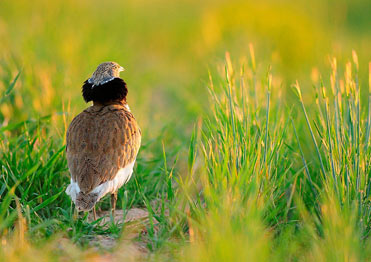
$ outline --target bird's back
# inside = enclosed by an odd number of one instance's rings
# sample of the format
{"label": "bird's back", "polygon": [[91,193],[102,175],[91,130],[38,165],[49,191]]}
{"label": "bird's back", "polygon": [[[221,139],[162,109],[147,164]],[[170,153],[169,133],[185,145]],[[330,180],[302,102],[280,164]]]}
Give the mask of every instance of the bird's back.
{"label": "bird's back", "polygon": [[104,106],[91,106],[75,117],[72,121],[67,132],[67,145],[66,150],[68,165],[71,175],[72,180],[77,183],[81,191],[85,194],[89,193],[101,184],[114,179],[119,170],[129,164],[134,162],[140,146],[141,138],[141,132],[133,115],[124,105],[118,104]]}

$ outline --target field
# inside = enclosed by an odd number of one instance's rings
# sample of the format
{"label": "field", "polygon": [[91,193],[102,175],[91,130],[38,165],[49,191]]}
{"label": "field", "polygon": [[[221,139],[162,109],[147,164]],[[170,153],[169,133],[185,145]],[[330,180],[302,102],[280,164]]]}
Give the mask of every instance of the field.
{"label": "field", "polygon": [[[129,0],[89,1],[1,0],[0,8],[0,261],[322,261],[371,261],[371,31],[370,4],[364,0],[348,1],[281,1],[265,0],[261,1]],[[81,97],[81,85],[103,61],[116,61],[127,70],[120,75],[128,84],[128,102],[142,130],[142,143],[132,179],[119,192],[117,218],[109,215],[110,202],[108,197],[98,204],[101,216],[96,222],[87,214],[75,215],[73,204],[65,192],[69,179],[65,150],[66,129],[72,118],[88,106]]]}

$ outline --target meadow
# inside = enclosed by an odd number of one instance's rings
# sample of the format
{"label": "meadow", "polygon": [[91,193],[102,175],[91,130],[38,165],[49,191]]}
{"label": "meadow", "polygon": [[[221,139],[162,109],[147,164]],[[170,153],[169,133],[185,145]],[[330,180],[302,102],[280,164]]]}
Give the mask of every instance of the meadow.
{"label": "meadow", "polygon": [[[167,0],[139,1],[13,1],[3,0],[0,6],[0,261],[367,261],[371,261],[371,56],[370,5],[365,1],[261,1],[171,1]],[[121,75],[129,85],[128,102],[142,130],[142,144],[132,180],[119,191],[118,210],[125,222],[109,216],[94,221],[86,214],[74,215],[74,205],[65,193],[69,180],[65,151],[66,129],[72,118],[87,106],[81,96],[81,85],[102,61],[116,61],[127,69]],[[110,205],[108,197],[99,204],[101,211],[109,210]],[[135,210],[142,212],[146,216],[127,221]]]}

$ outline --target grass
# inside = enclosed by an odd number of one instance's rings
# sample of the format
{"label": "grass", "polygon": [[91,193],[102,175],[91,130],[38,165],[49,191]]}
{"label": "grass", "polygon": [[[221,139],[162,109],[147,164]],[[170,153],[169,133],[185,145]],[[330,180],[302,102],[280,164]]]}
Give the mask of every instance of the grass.
{"label": "grass", "polygon": [[[253,77],[247,79],[243,69],[241,76],[233,70],[227,56],[226,77],[220,81],[217,89],[212,81],[210,86],[213,108],[213,114],[205,120],[205,127],[201,130],[200,147],[204,159],[203,170],[196,181],[201,181],[200,200],[193,205],[191,243],[185,260],[208,261],[308,261],[368,261],[370,257],[370,182],[368,141],[368,123],[367,107],[361,107],[357,79],[358,66],[356,54],[353,53],[354,64],[347,63],[344,78],[339,76],[335,58],[332,62],[331,87],[326,89],[322,80],[314,84],[316,103],[310,115],[306,109],[299,84],[292,85],[298,97],[297,107],[288,109],[270,101],[279,101],[278,86],[272,85],[272,76],[269,70],[259,89],[254,87]],[[296,126],[307,129],[310,134],[305,138],[313,143],[308,147],[309,155],[304,155]],[[249,90],[260,90],[261,94],[257,109],[250,103],[255,97],[248,97]]]}
{"label": "grass", "polygon": [[[32,2],[20,0],[16,2],[3,1],[0,6],[0,55],[0,261],[119,260],[142,261],[371,261],[371,146],[371,71],[367,16],[366,3],[359,1],[337,3],[317,1],[276,2],[267,0],[256,3],[248,1],[211,2],[181,1],[174,3],[165,0],[113,2],[104,6],[96,1]],[[125,223],[111,220],[105,224],[100,220],[92,223],[86,215],[75,217],[72,202],[64,192],[69,180],[65,151],[65,131],[72,118],[86,106],[81,100],[79,87],[96,65],[103,60],[117,60],[128,70],[122,75],[129,84],[129,103],[142,129],[143,141],[132,180],[119,191],[118,207],[126,216],[129,209],[138,208],[148,211],[148,219]],[[92,244],[103,240],[114,239],[114,247]],[[109,199],[105,197],[98,207],[103,210],[109,210]]]}
{"label": "grass", "polygon": [[[297,98],[294,107],[287,107],[282,101],[281,83],[277,82],[270,66],[262,76],[256,74],[254,56],[236,70],[227,52],[225,66],[219,66],[220,73],[209,77],[209,93],[211,112],[198,121],[189,143],[188,166],[182,175],[179,160],[179,147],[169,151],[163,141],[161,148],[156,148],[156,139],[143,144],[134,177],[119,193],[121,201],[119,208],[144,207],[150,212],[146,232],[134,241],[143,242],[156,259],[194,260],[201,261],[269,260],[282,261],[365,261],[370,259],[371,194],[369,133],[370,127],[370,109],[361,105],[357,56],[353,52],[353,61],[346,64],[343,77],[339,73],[336,60],[332,59],[332,70],[328,88],[322,78],[313,84],[314,105],[306,104],[298,81],[292,86]],[[73,215],[73,206],[64,191],[68,180],[63,139],[50,137],[50,116],[6,125],[1,128],[1,159],[2,173],[0,226],[2,238],[1,256],[8,260],[21,251],[22,256],[29,257],[46,245],[51,253],[45,257],[47,261],[62,238],[68,243],[59,256],[68,257],[72,251],[83,258],[89,254],[99,257],[103,254],[91,251],[89,243],[98,234],[120,239],[129,231],[125,225],[115,224],[105,227],[84,217],[76,219]],[[19,75],[10,81],[3,97],[2,104],[12,92]],[[108,200],[100,204],[103,209],[108,209]],[[115,248],[112,256],[119,256]],[[81,247],[77,250],[71,243]],[[23,249],[26,242],[29,249]]]}

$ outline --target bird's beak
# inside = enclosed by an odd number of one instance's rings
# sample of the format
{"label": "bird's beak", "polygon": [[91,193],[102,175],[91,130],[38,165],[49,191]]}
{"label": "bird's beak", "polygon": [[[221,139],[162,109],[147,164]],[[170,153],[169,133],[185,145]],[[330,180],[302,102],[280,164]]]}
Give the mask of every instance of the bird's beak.
{"label": "bird's beak", "polygon": [[119,72],[125,71],[125,69],[121,66],[120,65]]}

